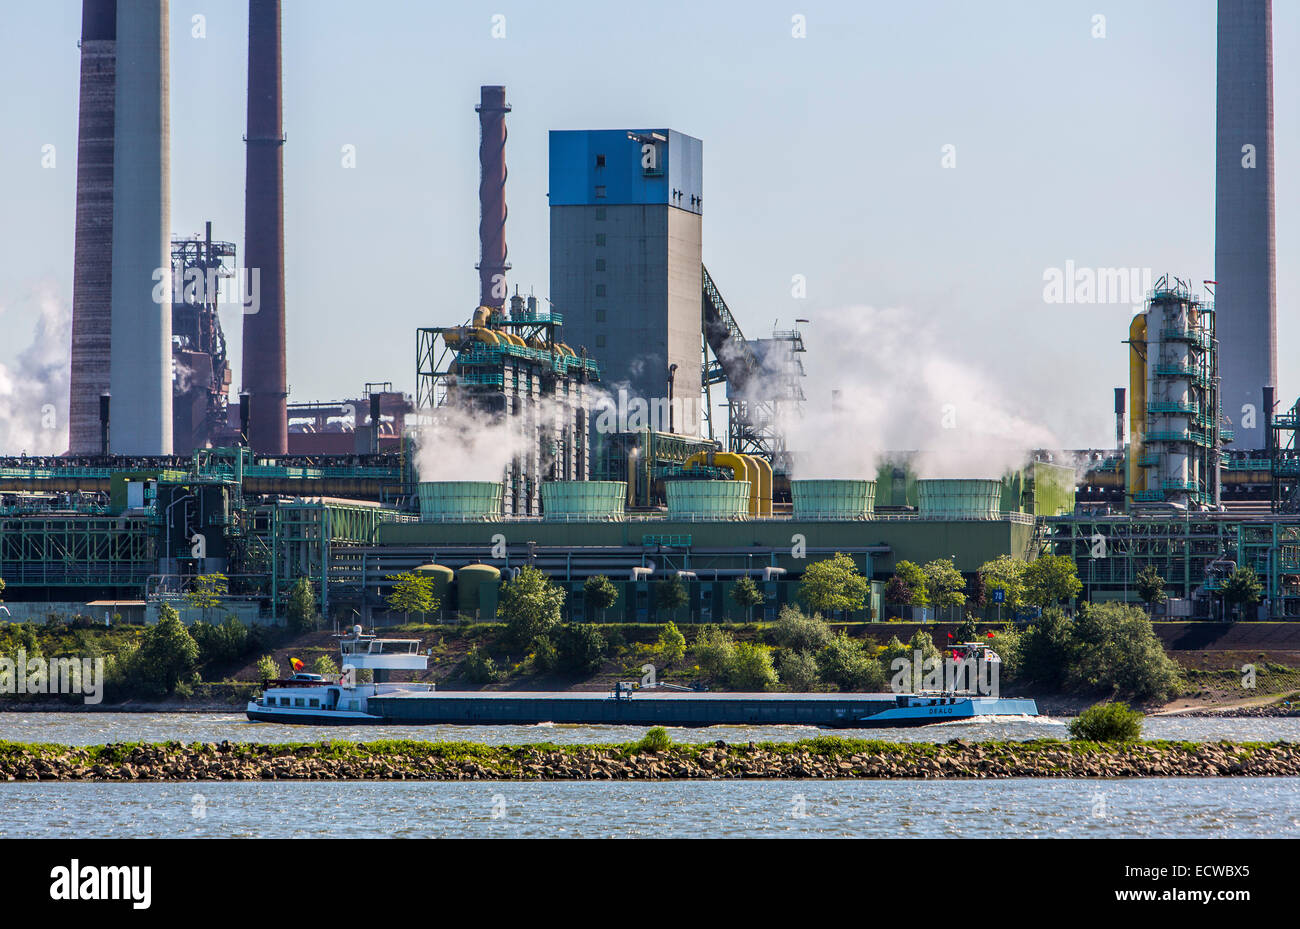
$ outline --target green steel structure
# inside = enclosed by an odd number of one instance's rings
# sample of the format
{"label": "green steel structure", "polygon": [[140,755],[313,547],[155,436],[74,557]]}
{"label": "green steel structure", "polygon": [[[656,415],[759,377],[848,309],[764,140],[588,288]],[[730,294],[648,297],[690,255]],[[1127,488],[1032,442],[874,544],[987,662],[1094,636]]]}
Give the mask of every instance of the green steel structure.
{"label": "green steel structure", "polygon": [[0,518],[0,576],[10,588],[83,588],[106,589],[143,588],[148,578],[157,571],[156,530],[146,516],[87,516],[74,513],[47,514]]}
{"label": "green steel structure", "polygon": [[1300,618],[1300,517],[1203,512],[1179,516],[1146,516],[1116,515],[1047,519],[1050,551],[1073,557],[1086,599],[1138,601],[1137,574],[1150,565],[1165,579],[1167,596],[1188,602],[1188,615],[1200,618],[1220,618],[1222,581],[1239,566],[1251,566],[1265,584],[1263,608],[1275,619]]}

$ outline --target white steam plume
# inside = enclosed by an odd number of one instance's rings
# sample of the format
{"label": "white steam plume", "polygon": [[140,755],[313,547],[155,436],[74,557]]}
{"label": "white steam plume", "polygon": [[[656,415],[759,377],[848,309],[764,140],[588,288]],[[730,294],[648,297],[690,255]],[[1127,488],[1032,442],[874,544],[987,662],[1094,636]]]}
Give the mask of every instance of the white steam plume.
{"label": "white steam plume", "polygon": [[933,323],[905,310],[857,306],[818,315],[803,333],[808,349],[805,414],[802,419],[791,417],[784,423],[789,448],[795,453],[795,478],[874,478],[885,451],[916,450],[913,465],[921,478],[998,478],[1009,469],[1022,466],[1033,449],[1056,449],[1060,443],[1048,428],[1029,419],[1015,400],[1002,396],[991,376],[949,356],[941,349]]}
{"label": "white steam plume", "polygon": [[67,410],[70,364],[70,310],[58,297],[53,287],[47,284],[36,292],[37,314],[31,343],[19,354],[13,367],[0,363],[0,454],[48,456],[63,454],[68,448]]}

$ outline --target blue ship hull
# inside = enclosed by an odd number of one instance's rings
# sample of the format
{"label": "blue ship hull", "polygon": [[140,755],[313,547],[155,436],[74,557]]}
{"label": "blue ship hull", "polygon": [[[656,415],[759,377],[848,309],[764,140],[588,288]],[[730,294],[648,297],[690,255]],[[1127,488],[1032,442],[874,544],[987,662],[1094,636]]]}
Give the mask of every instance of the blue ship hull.
{"label": "blue ship hull", "polygon": [[606,694],[562,692],[450,692],[444,691],[371,696],[362,713],[275,707],[249,703],[247,716],[256,721],[318,725],[394,724],[399,725],[515,725],[558,724],[702,727],[722,725],[795,725],[855,729],[908,727],[999,716],[1039,716],[1033,699],[907,694],[641,693],[619,698]]}

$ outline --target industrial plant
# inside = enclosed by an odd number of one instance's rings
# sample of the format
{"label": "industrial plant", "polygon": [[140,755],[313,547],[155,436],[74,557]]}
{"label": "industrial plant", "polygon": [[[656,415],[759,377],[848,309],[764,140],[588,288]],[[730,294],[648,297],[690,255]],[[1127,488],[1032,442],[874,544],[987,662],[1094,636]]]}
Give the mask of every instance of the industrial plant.
{"label": "industrial plant", "polygon": [[[0,459],[0,575],[13,619],[60,613],[150,621],[205,573],[228,577],[227,609],[249,622],[278,622],[295,581],[312,581],[325,616],[370,623],[382,618],[394,575],[417,570],[434,578],[447,614],[494,617],[500,584],[524,564],[538,567],[566,590],[573,619],[592,619],[582,587],[593,574],[613,579],[621,595],[604,619],[652,619],[656,581],[681,580],[693,622],[739,617],[729,591],[747,577],[764,592],[763,617],[792,601],[806,565],[844,552],[871,583],[859,620],[885,620],[884,587],[898,562],[949,558],[970,581],[988,560],[1071,556],[1089,600],[1138,600],[1137,574],[1153,565],[1169,584],[1165,616],[1220,618],[1224,580],[1239,566],[1253,567],[1265,585],[1259,618],[1300,618],[1300,404],[1277,408],[1271,18],[1268,0],[1219,0],[1215,269],[1179,269],[1158,279],[1113,350],[1131,363],[1127,385],[1097,385],[1100,397],[1115,389],[1116,445],[1105,449],[1036,449],[1002,472],[930,478],[919,464],[925,449],[901,449],[863,467],[875,473],[806,479],[790,428],[810,403],[803,374],[813,364],[797,323],[760,338],[746,337],[721,288],[741,269],[705,268],[703,140],[667,127],[549,132],[550,296],[511,279],[507,248],[507,88],[484,85],[475,106],[480,129],[478,304],[440,312],[409,335],[416,359],[414,396],[393,389],[398,371],[344,399],[290,402],[286,358],[283,122],[280,0],[249,0],[245,238],[207,227],[175,235],[169,224],[167,0],[83,0],[69,449],[64,457]],[[217,309],[224,300],[257,301],[238,334],[223,332]],[[241,391],[235,396],[227,343],[243,339]],[[1258,171],[1234,170],[1245,144],[1257,146]],[[157,301],[157,268],[169,269],[170,294]]]}

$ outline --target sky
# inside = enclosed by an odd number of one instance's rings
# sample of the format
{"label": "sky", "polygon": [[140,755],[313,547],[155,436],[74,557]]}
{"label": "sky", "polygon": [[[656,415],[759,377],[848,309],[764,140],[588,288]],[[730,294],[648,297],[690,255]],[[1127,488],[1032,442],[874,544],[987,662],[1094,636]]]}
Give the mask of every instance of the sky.
{"label": "sky", "polygon": [[[1108,447],[1114,440],[1112,388],[1127,383],[1126,332],[1132,304],[1084,305],[1045,302],[1044,275],[1054,268],[1141,268],[1198,282],[1214,276],[1215,5],[1212,0],[819,2],[512,2],[434,4],[409,0],[283,0],[287,282],[291,401],[356,397],[367,380],[414,391],[415,328],[461,323],[477,302],[478,87],[486,82],[508,86],[508,240],[512,284],[544,296],[548,285],[547,131],[666,126],[704,140],[704,261],[746,333],[756,337],[806,318],[809,405],[828,405],[831,388],[863,384],[844,369],[846,334],[861,343],[860,366],[906,379],[912,345],[918,370],[939,356],[972,372],[953,385],[985,384],[1020,421],[1037,424],[1067,447]],[[52,374],[51,347],[31,348],[37,324],[58,344],[71,305],[80,13],[79,0],[48,0],[0,7],[0,417],[21,415],[46,392],[67,393]],[[175,235],[197,234],[210,219],[216,236],[242,245],[247,5],[235,0],[171,0],[172,230]],[[1300,1],[1277,0],[1274,15],[1280,397],[1286,404],[1300,392],[1295,296],[1299,283]],[[239,387],[238,311],[224,317]],[[872,331],[881,319],[925,335]],[[355,146],[355,167],[343,167],[343,146]],[[888,366],[873,358],[873,345],[891,351]]]}

